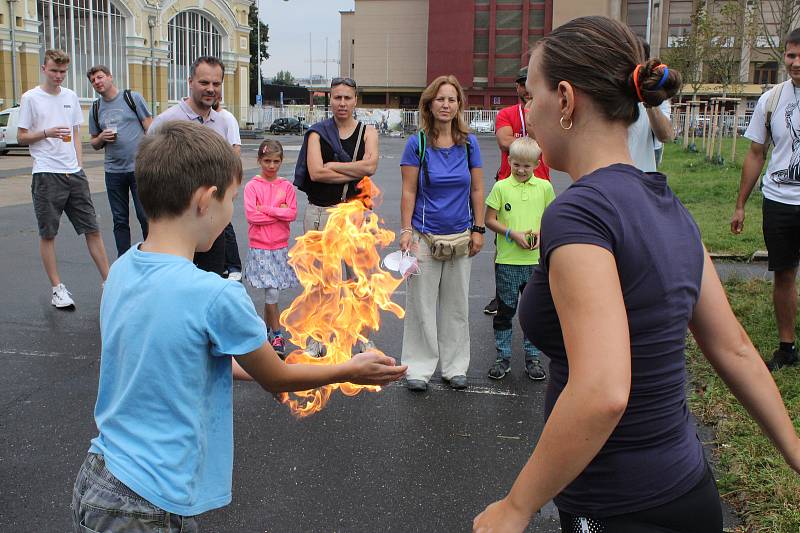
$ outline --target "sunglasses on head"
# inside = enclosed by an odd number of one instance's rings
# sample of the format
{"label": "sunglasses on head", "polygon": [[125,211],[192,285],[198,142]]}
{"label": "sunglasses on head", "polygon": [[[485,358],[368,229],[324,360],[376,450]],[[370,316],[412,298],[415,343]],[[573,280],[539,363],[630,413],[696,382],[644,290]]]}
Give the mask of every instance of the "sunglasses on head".
{"label": "sunglasses on head", "polygon": [[331,80],[331,88],[343,84],[348,86],[352,88],[357,88],[356,82],[352,78],[346,77],[336,77]]}

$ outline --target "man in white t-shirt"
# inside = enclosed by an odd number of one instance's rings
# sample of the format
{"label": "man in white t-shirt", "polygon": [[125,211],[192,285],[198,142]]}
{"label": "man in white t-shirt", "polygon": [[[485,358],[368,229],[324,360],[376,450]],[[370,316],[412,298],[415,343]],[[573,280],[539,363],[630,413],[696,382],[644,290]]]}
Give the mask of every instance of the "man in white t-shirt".
{"label": "man in white t-shirt", "polygon": [[61,213],[66,213],[76,232],[85,236],[89,251],[103,280],[107,277],[109,266],[86,176],[82,168],[82,155],[80,135],[80,125],[83,121],[82,111],[76,94],[69,89],[61,87],[70,63],[69,55],[59,50],[46,50],[42,71],[44,75],[42,84],[26,92],[21,99],[18,124],[19,143],[28,145],[33,159],[32,180],[32,198],[40,236],[40,252],[43,264],[52,286],[52,305],[59,309],[74,309],[74,303],[69,292],[61,281],[57,267],[54,241],[59,228]]}
{"label": "man in white t-shirt", "polygon": [[628,143],[630,153],[636,167],[645,172],[656,172],[659,160],[656,150],[663,147],[663,143],[670,141],[674,138],[674,132],[671,122],[671,108],[669,100],[665,100],[659,107],[649,107],[641,103],[639,105],[639,118],[628,129]]}
{"label": "man in white t-shirt", "polygon": [[[740,189],[731,223],[731,233],[740,234],[743,230],[745,215],[745,204],[761,173],[769,147],[770,133],[774,147],[762,180],[763,208],[763,234],[769,256],[768,267],[774,274],[773,301],[779,337],[779,347],[767,364],[771,371],[797,363],[798,359],[795,343],[795,324],[797,312],[797,296],[796,279],[800,257],[800,27],[789,33],[785,47],[784,62],[791,81],[776,86],[759,98],[744,137],[752,141],[745,158],[741,175]],[[769,132],[766,124],[767,106],[774,92],[779,90],[779,98],[769,121]]]}
{"label": "man in white t-shirt", "polygon": [[[674,140],[674,131],[671,121],[671,108],[669,100],[665,100],[660,106],[654,107],[639,103],[639,118],[628,129],[628,140],[629,150],[635,166],[643,172],[655,172],[660,161],[660,154],[656,154],[658,149],[663,149],[663,143]],[[650,57],[650,44],[641,39],[645,59]]]}

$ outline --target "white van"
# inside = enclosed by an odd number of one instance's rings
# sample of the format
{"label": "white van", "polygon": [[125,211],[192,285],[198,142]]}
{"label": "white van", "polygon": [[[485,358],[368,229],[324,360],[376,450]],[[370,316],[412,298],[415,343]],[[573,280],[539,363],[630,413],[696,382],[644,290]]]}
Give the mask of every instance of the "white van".
{"label": "white van", "polygon": [[17,137],[19,107],[14,107],[0,111],[0,132],[4,133],[6,146],[0,153],[1,156],[6,153],[9,148],[15,148],[20,147]]}

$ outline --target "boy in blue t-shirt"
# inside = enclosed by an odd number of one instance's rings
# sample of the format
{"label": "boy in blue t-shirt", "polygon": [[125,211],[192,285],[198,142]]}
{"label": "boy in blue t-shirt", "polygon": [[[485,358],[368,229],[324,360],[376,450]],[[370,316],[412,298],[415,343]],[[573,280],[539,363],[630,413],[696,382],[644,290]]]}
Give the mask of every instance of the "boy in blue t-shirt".
{"label": "boy in blue t-shirt", "polygon": [[[510,178],[496,182],[487,198],[485,222],[487,227],[497,233],[497,250],[495,276],[498,304],[498,311],[493,320],[497,358],[487,373],[491,379],[503,379],[510,370],[512,347],[512,320],[516,313],[519,297],[539,260],[539,229],[544,209],[556,198],[551,182],[533,177],[533,172],[541,156],[541,151],[536,141],[527,137],[516,139],[510,146],[509,157],[512,173]],[[546,376],[539,357],[541,352],[526,338],[524,344],[526,373],[531,380],[544,380]]]}
{"label": "boy in blue t-shirt", "polygon": [[240,161],[221,136],[196,122],[166,122],[156,134],[147,136],[141,144],[136,161],[136,175],[141,201],[150,222],[148,238],[115,261],[105,285],[100,314],[102,351],[95,419],[99,432],[78,475],[73,492],[72,512],[75,531],[196,531],[195,515],[230,503],[233,454],[232,379],[253,379],[270,392],[306,390],[337,381],[381,385],[401,378],[406,369],[391,358],[374,352],[363,353],[340,365],[288,365],[281,361],[266,341],[266,330],[243,286],[197,268],[192,261],[195,252],[207,251],[230,221],[242,171]]}

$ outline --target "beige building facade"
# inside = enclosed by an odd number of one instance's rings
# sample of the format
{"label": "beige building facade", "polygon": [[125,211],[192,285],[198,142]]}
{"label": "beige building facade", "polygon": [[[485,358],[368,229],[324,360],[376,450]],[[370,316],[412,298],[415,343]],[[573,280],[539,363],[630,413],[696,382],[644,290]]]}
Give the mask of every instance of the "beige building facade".
{"label": "beige building facade", "polygon": [[357,79],[360,90],[360,100],[362,104],[397,108],[410,100],[418,100],[420,88],[426,85],[427,66],[428,0],[356,0],[356,10],[341,13],[340,75]]}
{"label": "beige building facade", "polygon": [[0,0],[0,110],[18,104],[22,94],[40,83],[39,75],[44,51],[49,48],[59,48],[71,55],[71,65],[64,85],[76,91],[85,110],[97,96],[86,78],[86,72],[93,64],[104,64],[110,68],[118,86],[140,92],[155,112],[163,111],[188,94],[187,78],[190,64],[200,55],[214,55],[224,60],[226,71],[223,92],[224,105],[243,122],[249,102],[249,33],[248,16],[251,0],[173,0],[159,3],[139,0]]}

